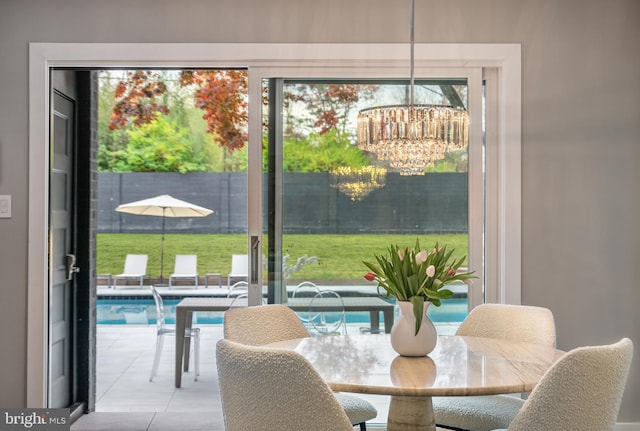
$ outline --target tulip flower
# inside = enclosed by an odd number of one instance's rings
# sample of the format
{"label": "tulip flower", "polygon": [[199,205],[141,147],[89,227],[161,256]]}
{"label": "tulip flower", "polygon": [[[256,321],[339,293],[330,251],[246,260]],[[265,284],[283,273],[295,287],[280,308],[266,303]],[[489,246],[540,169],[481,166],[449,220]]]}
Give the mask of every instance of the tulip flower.
{"label": "tulip flower", "polygon": [[426,271],[426,275],[429,277],[433,277],[435,274],[435,266],[433,265],[431,265],[427,267]]}
{"label": "tulip flower", "polygon": [[376,276],[377,275],[371,272],[367,272],[369,273],[365,274],[364,278],[369,281],[374,281]]}
{"label": "tulip flower", "polygon": [[428,254],[426,250],[423,250],[416,254],[415,258],[417,266],[423,263],[427,260]]}

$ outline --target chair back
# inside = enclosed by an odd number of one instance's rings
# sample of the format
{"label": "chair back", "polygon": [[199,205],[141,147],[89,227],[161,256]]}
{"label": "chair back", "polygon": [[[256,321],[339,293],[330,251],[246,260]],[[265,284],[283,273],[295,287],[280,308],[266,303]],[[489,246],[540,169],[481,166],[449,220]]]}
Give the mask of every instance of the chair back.
{"label": "chair back", "polygon": [[633,354],[633,343],[627,337],[617,343],[605,346],[591,346],[578,348],[570,351],[551,367],[536,386],[527,400],[508,428],[509,431],[527,431],[570,430],[609,431],[614,429]]}
{"label": "chair back", "polygon": [[[316,331],[318,335],[339,335],[342,330],[346,336],[345,315],[345,309],[344,302],[340,295],[336,292],[331,290],[322,290],[311,299],[308,312],[307,319],[311,324],[312,328]],[[328,306],[331,308],[326,308]]]}
{"label": "chair back", "polygon": [[[303,281],[294,288],[292,292],[292,298],[312,298],[320,292],[320,288],[314,283],[310,281]],[[307,326],[312,326],[310,318],[313,318],[314,316],[307,312],[299,313],[300,320]]]}
{"label": "chair back", "polygon": [[232,259],[230,275],[237,276],[243,276],[247,277],[248,275],[249,256],[246,254],[239,255],[237,254],[232,255]]}
{"label": "chair back", "polygon": [[308,337],[309,333],[294,311],[282,304],[271,304],[267,305],[254,306],[230,309],[224,313],[223,329],[225,339],[248,345],[259,346],[266,344],[298,338]]}
{"label": "chair back", "polygon": [[[300,431],[354,431],[349,419],[329,387],[306,359],[294,351],[243,345],[224,339],[217,342],[216,353],[219,386],[226,431]],[[265,306],[252,307],[261,308]]]}
{"label": "chair back", "polygon": [[197,255],[176,255],[175,259],[174,274],[197,274]]}
{"label": "chair back", "polygon": [[244,304],[239,300],[246,299],[248,302],[248,293],[241,293],[240,295],[234,296],[232,301],[229,305],[229,307],[246,306],[246,304]]}
{"label": "chair back", "polygon": [[124,269],[123,274],[146,274],[147,263],[148,259],[148,255],[144,254],[127,254],[125,261]]}
{"label": "chair back", "polygon": [[153,296],[156,308],[156,324],[158,331],[162,331],[166,328],[166,324],[165,320],[163,299],[157,290],[154,286],[150,286],[151,291]]}
{"label": "chair back", "polygon": [[227,293],[227,297],[229,298],[236,297],[240,295],[248,294],[249,285],[248,282],[244,281],[239,281],[235,283],[231,286],[231,287]]}
{"label": "chair back", "polygon": [[313,298],[316,294],[320,293],[320,288],[314,283],[310,281],[303,281],[297,285],[294,289],[292,293],[292,298]]}
{"label": "chair back", "polygon": [[501,304],[482,304],[471,310],[471,311],[461,324],[456,333],[457,335],[504,339],[512,341],[527,342],[555,347],[556,341],[556,334],[554,318],[552,313],[548,308],[529,306]]}

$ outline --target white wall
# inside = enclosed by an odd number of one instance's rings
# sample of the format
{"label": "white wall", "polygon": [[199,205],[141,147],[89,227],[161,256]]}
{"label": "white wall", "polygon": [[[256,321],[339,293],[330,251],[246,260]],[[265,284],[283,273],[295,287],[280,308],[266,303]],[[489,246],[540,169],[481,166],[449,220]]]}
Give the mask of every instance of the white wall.
{"label": "white wall", "polygon": [[[640,161],[640,55],[640,3],[636,0],[476,0],[416,0],[416,41],[422,43],[522,43],[523,192],[523,303],[551,307],[557,319],[559,348],[568,349],[581,345],[610,343],[628,335],[640,347],[640,295],[636,273],[640,260],[640,200],[638,168]],[[28,42],[408,42],[408,1],[368,0],[180,0],[108,0],[0,0],[0,193],[13,195],[13,218],[0,220],[0,344],[0,407],[25,406],[26,359],[28,148]],[[640,422],[640,354],[636,355],[620,415],[620,422]]]}

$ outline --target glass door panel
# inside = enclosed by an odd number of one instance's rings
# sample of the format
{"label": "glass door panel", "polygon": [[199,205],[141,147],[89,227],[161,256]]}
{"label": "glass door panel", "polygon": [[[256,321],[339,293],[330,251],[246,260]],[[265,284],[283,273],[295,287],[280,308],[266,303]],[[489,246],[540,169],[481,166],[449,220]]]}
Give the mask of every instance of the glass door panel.
{"label": "glass door panel", "polygon": [[[467,256],[469,252],[468,218],[469,210],[468,169],[468,151],[451,152],[420,175],[406,175],[387,161],[359,148],[357,144],[357,115],[360,110],[372,106],[406,104],[409,96],[408,83],[401,81],[323,80],[273,79],[264,83],[270,110],[265,110],[266,141],[264,159],[266,163],[265,206],[267,233],[273,246],[268,250],[270,258],[269,290],[280,292],[269,299],[292,297],[299,285],[312,283],[324,290],[334,290],[342,296],[380,296],[376,284],[363,279],[367,269],[362,261],[374,261],[373,253],[383,253],[390,244],[413,246],[418,239],[423,249],[439,243],[455,249],[455,255]],[[466,109],[468,105],[468,88],[466,79],[416,80],[415,104],[449,105]],[[456,326],[467,314],[467,288],[462,284],[453,287],[455,297],[444,302],[442,307],[430,307],[430,315],[446,332],[449,324]],[[367,331],[369,327],[369,312],[347,313],[349,332]]]}
{"label": "glass door panel", "polygon": [[[97,270],[99,274],[121,274],[127,253],[148,255],[145,284],[153,284],[167,290],[171,274],[175,272],[176,255],[197,255],[197,279],[176,277],[173,286],[186,292],[199,286],[216,287],[211,292],[219,296],[227,292],[221,289],[248,278],[247,262],[239,267],[232,264],[234,255],[249,256],[248,237],[247,101],[248,73],[246,69],[165,69],[159,70],[113,69],[98,72],[99,99],[98,114],[98,203]],[[165,208],[165,217],[159,212],[123,213],[115,209],[120,205],[161,195],[169,195],[188,204],[213,210],[211,214],[202,217],[193,212],[184,213],[177,209]],[[101,277],[101,285],[98,291],[99,299],[109,293],[107,283],[114,278]],[[148,290],[143,289],[137,294],[149,296]],[[117,321],[126,323],[122,314]]]}

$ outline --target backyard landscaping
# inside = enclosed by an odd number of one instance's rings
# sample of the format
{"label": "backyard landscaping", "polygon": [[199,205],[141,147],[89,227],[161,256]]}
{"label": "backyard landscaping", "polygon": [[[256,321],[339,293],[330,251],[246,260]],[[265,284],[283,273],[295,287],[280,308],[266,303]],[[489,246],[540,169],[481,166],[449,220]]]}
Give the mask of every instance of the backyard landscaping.
{"label": "backyard landscaping", "polygon": [[[326,280],[352,280],[361,281],[367,270],[362,261],[374,261],[373,253],[383,253],[390,244],[413,246],[416,240],[416,235],[284,235],[283,240],[283,254],[289,254],[288,263],[295,263],[296,259],[302,256],[316,256],[319,260],[319,264],[310,263],[293,275],[291,279]],[[196,254],[198,258],[198,274],[215,273],[227,274],[231,268],[231,254],[247,254],[247,236],[243,234],[166,234],[165,239],[164,266],[163,274],[165,278],[173,271],[175,254]],[[97,272],[101,274],[108,273],[117,274],[122,272],[126,254],[145,254],[149,256],[147,271],[154,278],[160,275],[161,234],[97,234]],[[436,243],[455,249],[454,256],[459,257],[467,255],[468,245],[468,234],[452,234],[450,235],[418,235],[422,248],[431,247]],[[266,256],[266,236],[264,238],[263,250]]]}

